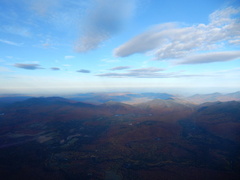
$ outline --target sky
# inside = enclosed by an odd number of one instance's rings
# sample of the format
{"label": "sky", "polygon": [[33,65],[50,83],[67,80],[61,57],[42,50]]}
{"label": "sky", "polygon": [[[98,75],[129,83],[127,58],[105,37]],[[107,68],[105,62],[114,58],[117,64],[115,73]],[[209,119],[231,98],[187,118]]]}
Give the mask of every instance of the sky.
{"label": "sky", "polygon": [[62,94],[84,92],[111,91],[129,91],[133,90],[162,92],[171,91],[178,93],[186,91],[199,92],[224,92],[240,90],[240,1],[234,0],[117,0],[0,0],[0,94],[22,93],[27,94]]}

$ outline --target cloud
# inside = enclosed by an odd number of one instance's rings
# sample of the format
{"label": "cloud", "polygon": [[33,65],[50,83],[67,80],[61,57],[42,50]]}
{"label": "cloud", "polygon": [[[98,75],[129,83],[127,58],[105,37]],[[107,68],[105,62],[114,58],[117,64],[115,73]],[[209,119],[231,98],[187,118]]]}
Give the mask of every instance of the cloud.
{"label": "cloud", "polygon": [[107,63],[116,63],[121,61],[118,59],[103,59],[100,61]]}
{"label": "cloud", "polygon": [[40,45],[37,45],[37,47],[39,47],[47,49],[56,49],[56,47],[55,46],[60,44],[57,44],[55,41],[55,43],[50,39],[53,39],[48,37],[44,40],[40,41]]}
{"label": "cloud", "polygon": [[108,73],[98,74],[97,76],[103,77],[118,78],[128,78],[132,77],[137,78],[178,78],[195,77],[203,77],[207,75],[190,74],[186,74],[172,73],[160,73],[156,72],[146,73],[140,73],[128,72],[126,73]]}
{"label": "cloud", "polygon": [[3,26],[1,27],[1,31],[13,34],[18,35],[25,37],[31,37],[32,35],[32,33],[31,33],[29,28],[18,26],[11,26],[7,25],[9,26]]}
{"label": "cloud", "polygon": [[69,64],[65,64],[61,66],[68,67],[73,66]]}
{"label": "cloud", "polygon": [[101,44],[103,42],[107,40],[117,33],[121,30],[125,20],[130,17],[132,13],[134,8],[135,0],[122,0],[118,1],[114,0],[93,0],[94,4],[88,12],[84,22],[82,30],[82,34],[79,40],[78,40],[75,48],[77,52],[86,52],[98,48]]}
{"label": "cloud", "polygon": [[91,71],[83,69],[77,71],[75,72],[84,73],[90,73]]}
{"label": "cloud", "polygon": [[235,78],[236,78],[240,77],[240,67],[236,67],[236,68],[229,69],[217,71],[212,73],[218,75],[231,76]]}
{"label": "cloud", "polygon": [[[20,1],[19,3],[19,7],[24,7],[24,10],[29,10],[32,15],[25,18],[27,20],[32,22],[36,22],[36,18],[40,23],[46,23],[48,24],[50,29],[55,28],[59,31],[75,33],[76,29],[77,30],[80,23],[82,24],[81,20],[83,19],[82,17],[89,3],[89,1],[88,1],[66,0],[22,0],[20,5]],[[69,33],[66,33],[66,37],[67,35]]]}
{"label": "cloud", "polygon": [[0,42],[11,45],[17,46],[21,46],[22,44],[21,43],[17,43],[15,42],[2,39],[0,39]]}
{"label": "cloud", "polygon": [[198,54],[185,58],[183,59],[185,60],[177,61],[176,60],[176,64],[195,64],[204,63],[221,62],[234,60],[240,58],[240,51],[227,51],[225,52],[213,52],[202,54]]}
{"label": "cloud", "polygon": [[51,48],[51,44],[49,43],[44,43],[40,45],[44,48]]}
{"label": "cloud", "polygon": [[50,11],[54,9],[61,4],[58,3],[61,1],[57,0],[50,0],[52,1],[46,0],[40,0],[42,1],[38,0],[28,0],[24,3],[30,4],[30,8],[38,14],[42,16],[44,16],[50,12]]}
{"label": "cloud", "polygon": [[14,66],[18,68],[19,68],[30,70],[43,69],[45,69],[39,66],[41,65],[37,64],[27,64],[17,63],[12,66]]}
{"label": "cloud", "polygon": [[139,73],[145,73],[156,72],[163,71],[166,69],[151,67],[147,68],[142,68],[129,70],[130,72]]}
{"label": "cloud", "polygon": [[57,67],[53,67],[52,66],[51,70],[57,71],[61,69]]}
{"label": "cloud", "polygon": [[174,75],[170,73],[160,73],[160,71],[164,71],[164,69],[157,68],[153,67],[148,67],[150,68],[143,68],[128,70],[127,72],[123,73],[107,73],[99,74],[96,76],[105,77],[115,77],[119,78],[128,77],[145,78],[166,78],[171,77]]}
{"label": "cloud", "polygon": [[72,59],[76,57],[74,56],[69,55],[64,57],[66,59]]}
{"label": "cloud", "polygon": [[233,44],[238,42],[240,35],[240,24],[238,18],[236,17],[240,15],[240,8],[228,7],[228,8],[221,10],[216,11],[209,16],[210,21],[209,24],[200,24],[189,26],[182,27],[181,23],[168,23],[157,25],[153,27],[149,30],[135,37],[124,44],[114,49],[114,55],[118,57],[124,57],[129,56],[136,53],[147,53],[152,55],[155,57],[154,60],[175,59],[183,58],[192,53],[197,53],[201,51],[207,51],[214,50],[220,47],[223,48],[230,44],[229,43]]}
{"label": "cloud", "polygon": [[118,70],[122,70],[132,68],[129,66],[116,66],[118,67],[114,67],[108,70],[115,70],[113,71]]}
{"label": "cloud", "polygon": [[[135,0],[122,0],[118,1],[112,0],[85,0],[87,1],[67,0],[13,0],[9,1],[3,2],[7,10],[0,14],[0,19],[3,19],[0,29],[0,31],[8,33],[15,34],[26,37],[37,38],[41,38],[50,36],[45,33],[46,28],[42,28],[47,25],[50,29],[59,32],[52,35],[55,41],[61,41],[59,36],[64,33],[67,38],[77,37],[75,40],[69,40],[74,43],[74,47],[77,52],[86,52],[97,48],[104,42],[120,31],[133,12],[135,7]],[[48,43],[43,43],[42,46],[49,49],[50,44]],[[60,46],[65,43],[69,44],[70,43],[65,41],[64,43],[55,43]]]}
{"label": "cloud", "polygon": [[240,43],[240,37],[237,39],[233,40],[229,40],[230,45],[231,44],[234,44],[239,45]]}
{"label": "cloud", "polygon": [[132,39],[114,50],[114,55],[118,57],[124,57],[137,53],[144,53],[154,49],[161,45],[164,41],[164,37],[169,33],[168,30],[176,26],[176,24],[174,23],[168,23],[160,25],[158,27],[152,28],[152,29],[137,36]]}

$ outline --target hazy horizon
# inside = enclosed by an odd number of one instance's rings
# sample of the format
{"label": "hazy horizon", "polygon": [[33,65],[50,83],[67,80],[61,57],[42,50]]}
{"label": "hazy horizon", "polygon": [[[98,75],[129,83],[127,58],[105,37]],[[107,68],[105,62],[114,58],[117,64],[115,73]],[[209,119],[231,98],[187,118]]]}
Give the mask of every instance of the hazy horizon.
{"label": "hazy horizon", "polygon": [[67,90],[60,91],[56,91],[52,90],[36,92],[28,92],[22,91],[24,92],[18,91],[14,92],[14,91],[11,92],[7,91],[0,93],[0,97],[9,96],[33,96],[31,97],[46,96],[44,97],[57,96],[63,97],[74,96],[79,94],[94,93],[99,94],[104,93],[108,94],[113,93],[158,93],[163,93],[180,96],[184,96],[186,97],[198,94],[204,95],[205,94],[211,94],[215,93],[226,94],[240,92],[239,89],[226,89],[212,88],[213,89],[205,88],[207,89],[200,88],[202,89],[194,88],[191,89],[187,88],[127,88],[129,89],[111,88],[113,89],[85,90],[77,90],[65,91]]}

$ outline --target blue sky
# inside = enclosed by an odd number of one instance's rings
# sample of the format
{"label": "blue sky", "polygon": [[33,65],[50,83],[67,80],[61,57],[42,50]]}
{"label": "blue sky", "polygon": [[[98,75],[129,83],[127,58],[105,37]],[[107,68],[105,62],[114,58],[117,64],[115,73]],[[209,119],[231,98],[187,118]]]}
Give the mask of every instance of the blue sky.
{"label": "blue sky", "polygon": [[119,90],[123,91],[142,90],[166,91],[171,89],[177,93],[188,89],[203,92],[211,92],[216,91],[223,92],[240,90],[240,5],[238,1],[214,0],[165,0],[81,0],[0,0],[0,93],[59,94],[69,93]]}

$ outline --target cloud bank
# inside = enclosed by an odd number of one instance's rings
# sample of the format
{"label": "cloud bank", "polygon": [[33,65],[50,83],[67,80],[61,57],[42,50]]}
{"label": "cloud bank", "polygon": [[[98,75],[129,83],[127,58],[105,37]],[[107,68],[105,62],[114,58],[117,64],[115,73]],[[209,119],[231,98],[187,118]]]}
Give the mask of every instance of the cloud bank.
{"label": "cloud bank", "polygon": [[[148,53],[154,56],[154,60],[179,59],[183,59],[189,54],[193,53],[197,53],[201,51],[207,51],[214,50],[218,48],[223,48],[229,45],[240,45],[240,23],[238,18],[240,14],[240,8],[228,7],[228,8],[216,11],[209,16],[209,24],[200,24],[189,26],[181,27],[181,24],[175,23],[167,23],[158,25],[147,31],[137,36],[125,43],[115,49],[114,50],[114,55],[118,57],[124,57],[129,56],[133,54],[140,53]],[[218,60],[214,58],[218,54],[206,54],[199,57],[200,59],[196,58],[195,56],[186,60],[185,62],[188,62],[196,60],[196,63],[216,62]],[[202,58],[206,59],[206,55],[210,55],[209,61],[201,61]],[[218,61],[223,61],[222,57]],[[232,60],[233,58],[229,58]]]}
{"label": "cloud bank", "polygon": [[83,31],[81,36],[77,43],[75,48],[77,52],[85,52],[98,48],[102,42],[108,40],[113,35],[119,32],[121,29],[125,20],[130,17],[132,12],[134,8],[135,0],[118,0],[120,1],[112,0],[94,0],[94,4],[92,8],[89,10],[87,15],[85,19],[85,22],[83,26]]}

